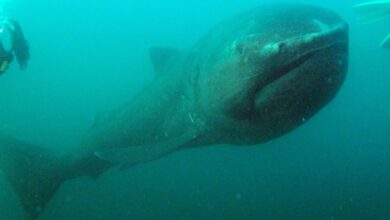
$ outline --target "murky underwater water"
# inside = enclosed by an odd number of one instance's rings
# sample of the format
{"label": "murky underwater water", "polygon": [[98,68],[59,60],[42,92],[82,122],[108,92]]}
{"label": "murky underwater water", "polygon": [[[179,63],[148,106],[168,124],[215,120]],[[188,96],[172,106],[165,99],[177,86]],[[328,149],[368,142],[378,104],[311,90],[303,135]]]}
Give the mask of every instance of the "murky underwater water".
{"label": "murky underwater water", "polygon": [[[325,6],[340,14],[350,24],[350,65],[347,79],[337,97],[306,124],[292,132],[273,141],[253,147],[213,146],[182,151],[152,162],[124,170],[112,169],[95,179],[85,177],[66,182],[57,193],[38,219],[296,219],[390,219],[389,161],[390,151],[390,104],[388,97],[390,93],[390,51],[378,48],[378,44],[389,31],[390,18],[370,24],[360,24],[356,20],[350,8],[359,1],[291,1]],[[98,0],[93,2],[44,0],[37,2],[21,0],[4,2],[3,13],[20,22],[31,47],[31,58],[27,70],[22,72],[14,62],[7,73],[0,77],[0,132],[28,142],[65,151],[76,144],[91,125],[96,114],[114,109],[130,99],[154,78],[154,72],[149,60],[148,47],[159,45],[188,49],[212,26],[228,17],[259,5],[265,2],[252,0],[242,1],[153,1],[131,2]],[[0,176],[0,219],[21,219],[23,215],[18,199],[7,180]]]}

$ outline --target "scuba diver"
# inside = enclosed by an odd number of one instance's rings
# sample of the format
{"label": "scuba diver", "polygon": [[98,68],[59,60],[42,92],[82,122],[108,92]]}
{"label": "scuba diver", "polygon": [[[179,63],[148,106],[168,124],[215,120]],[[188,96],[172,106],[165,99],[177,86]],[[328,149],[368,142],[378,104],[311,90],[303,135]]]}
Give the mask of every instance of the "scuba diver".
{"label": "scuba diver", "polygon": [[[359,4],[354,6],[353,8],[359,20],[363,23],[373,22],[387,17],[390,17],[390,0],[378,0],[376,1],[371,1]],[[390,49],[390,32],[383,40],[380,45],[380,47]]]}
{"label": "scuba diver", "polygon": [[15,56],[19,64],[21,70],[24,70],[27,66],[27,62],[30,57],[29,51],[29,47],[28,43],[25,39],[21,28],[18,22],[8,18],[0,18],[0,74],[4,73],[7,69],[10,63],[11,63]]}

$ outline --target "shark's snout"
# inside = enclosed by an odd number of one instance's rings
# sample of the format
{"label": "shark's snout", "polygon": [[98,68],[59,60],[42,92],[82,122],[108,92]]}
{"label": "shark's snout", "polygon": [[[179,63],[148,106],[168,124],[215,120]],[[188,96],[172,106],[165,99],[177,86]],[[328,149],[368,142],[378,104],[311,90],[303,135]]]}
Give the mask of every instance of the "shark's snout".
{"label": "shark's snout", "polygon": [[264,60],[261,64],[269,67],[265,69],[270,71],[268,72],[264,72],[262,78],[263,82],[261,83],[265,86],[288,74],[310,60],[317,53],[325,51],[332,47],[336,47],[347,44],[348,40],[348,27],[346,23],[342,22],[332,27],[316,32],[306,34],[290,38],[286,40],[267,44],[261,49],[261,54]]}

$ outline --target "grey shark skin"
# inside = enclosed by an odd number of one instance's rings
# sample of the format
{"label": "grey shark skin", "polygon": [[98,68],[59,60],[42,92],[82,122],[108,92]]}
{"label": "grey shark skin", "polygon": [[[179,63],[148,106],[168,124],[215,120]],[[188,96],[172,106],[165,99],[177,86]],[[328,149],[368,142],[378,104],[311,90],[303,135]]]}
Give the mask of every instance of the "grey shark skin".
{"label": "grey shark skin", "polygon": [[348,26],[338,15],[324,8],[295,4],[278,4],[263,6],[232,18],[216,26],[187,53],[167,48],[152,48],[150,52],[156,75],[154,80],[143,91],[122,107],[112,112],[99,116],[79,147],[66,157],[55,156],[44,150],[28,146],[28,144],[0,135],[0,166],[19,195],[28,216],[35,219],[63,181],[85,175],[97,176],[114,165],[129,166],[157,159],[167,154],[184,148],[206,146],[217,144],[252,145],[271,140],[287,133],[305,122],[328,103],[336,94],[345,79],[348,63]]}

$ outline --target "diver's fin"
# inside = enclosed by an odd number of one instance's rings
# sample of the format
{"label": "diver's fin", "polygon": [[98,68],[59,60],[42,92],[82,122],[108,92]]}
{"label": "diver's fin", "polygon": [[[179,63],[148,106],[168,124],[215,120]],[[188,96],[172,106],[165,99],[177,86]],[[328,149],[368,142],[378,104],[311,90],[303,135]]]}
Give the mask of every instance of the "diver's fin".
{"label": "diver's fin", "polygon": [[390,49],[390,32],[384,39],[381,44],[380,47],[388,49]]}
{"label": "diver's fin", "polygon": [[57,165],[58,161],[56,157],[52,156],[52,152],[48,152],[48,150],[15,139],[2,134],[0,134],[0,168],[20,199],[21,204],[25,211],[27,219],[36,219],[40,213],[54,194],[62,182],[66,179]]}
{"label": "diver's fin", "polygon": [[388,0],[380,0],[376,1],[372,1],[359,4],[358,4],[353,7],[354,11],[357,16],[359,21],[365,23],[375,21],[383,18],[390,15],[390,1]]}
{"label": "diver's fin", "polygon": [[191,131],[186,133],[181,136],[163,142],[158,144],[141,146],[134,146],[126,148],[111,149],[106,151],[94,152],[97,157],[112,163],[122,165],[122,167],[126,167],[137,164],[157,159],[167,154],[177,150],[184,146],[187,143],[195,139],[197,135]]}
{"label": "diver's fin", "polygon": [[167,63],[175,57],[179,55],[180,53],[180,51],[176,49],[167,47],[151,47],[149,50],[150,58],[153,65],[154,69],[157,74],[159,74],[164,71],[163,70]]}

